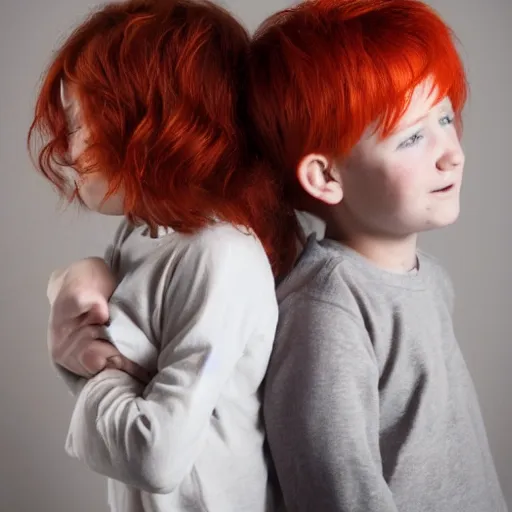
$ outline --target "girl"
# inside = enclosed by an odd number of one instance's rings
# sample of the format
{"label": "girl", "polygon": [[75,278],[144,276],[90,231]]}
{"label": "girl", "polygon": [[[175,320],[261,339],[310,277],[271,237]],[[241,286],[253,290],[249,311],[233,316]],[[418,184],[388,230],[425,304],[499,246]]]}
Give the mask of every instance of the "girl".
{"label": "girl", "polygon": [[[135,0],[108,5],[95,13],[72,34],[58,52],[44,78],[28,143],[39,133],[45,140],[38,157],[39,169],[64,195],[101,214],[125,216],[105,260],[115,280],[109,307],[110,325],[86,325],[76,340],[106,339],[124,355],[154,375],[147,387],[126,372],[108,368],[94,375],[78,360],[68,365],[77,375],[60,368],[77,396],[66,444],[67,452],[97,473],[109,476],[109,500],[112,511],[178,511],[261,512],[273,509],[264,452],[264,434],[260,419],[260,388],[273,344],[277,315],[273,273],[285,272],[295,254],[295,218],[280,204],[278,190],[264,168],[249,165],[247,145],[240,130],[239,89],[248,47],[248,33],[225,11],[210,3],[187,0]],[[106,264],[97,259],[81,262],[92,270]]]}

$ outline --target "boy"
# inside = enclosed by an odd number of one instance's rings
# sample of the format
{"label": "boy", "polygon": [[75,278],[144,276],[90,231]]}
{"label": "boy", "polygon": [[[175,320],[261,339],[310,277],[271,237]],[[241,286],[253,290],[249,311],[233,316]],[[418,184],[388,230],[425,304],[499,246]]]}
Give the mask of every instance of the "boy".
{"label": "boy", "polygon": [[294,206],[320,216],[326,223],[325,241],[310,237],[294,269],[279,285],[280,317],[276,343],[267,376],[264,409],[268,439],[288,512],[397,512],[502,512],[507,510],[495,470],[473,384],[454,335],[452,321],[453,293],[448,276],[435,260],[417,249],[418,233],[452,224],[458,217],[464,155],[459,142],[461,113],[466,97],[465,74],[448,28],[433,10],[415,0],[321,0],[304,2],[269,18],[256,33],[252,43],[247,102],[257,147],[270,166],[281,171],[282,184]]}

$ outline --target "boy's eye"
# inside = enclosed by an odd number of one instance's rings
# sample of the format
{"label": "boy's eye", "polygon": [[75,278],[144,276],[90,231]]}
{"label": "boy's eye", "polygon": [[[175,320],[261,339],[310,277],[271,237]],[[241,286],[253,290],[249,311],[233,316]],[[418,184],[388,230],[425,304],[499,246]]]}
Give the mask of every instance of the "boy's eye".
{"label": "boy's eye", "polygon": [[399,144],[397,149],[404,149],[412,146],[416,144],[417,142],[423,138],[423,137],[420,133],[416,133],[401,143]]}
{"label": "boy's eye", "polygon": [[446,115],[442,117],[439,122],[442,126],[451,125],[454,121],[454,116],[452,115]]}

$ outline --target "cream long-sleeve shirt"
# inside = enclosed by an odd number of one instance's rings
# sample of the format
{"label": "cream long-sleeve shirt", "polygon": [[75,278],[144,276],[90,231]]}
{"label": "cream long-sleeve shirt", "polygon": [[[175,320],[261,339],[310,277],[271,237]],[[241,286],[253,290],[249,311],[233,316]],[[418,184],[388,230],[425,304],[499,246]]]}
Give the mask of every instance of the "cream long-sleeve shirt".
{"label": "cream long-sleeve shirt", "polygon": [[114,512],[268,512],[274,510],[264,447],[265,436],[261,420],[260,388],[272,349],[278,313],[274,281],[269,263],[260,242],[252,235],[230,225],[219,223],[194,235],[185,235],[161,229],[153,239],[145,227],[133,227],[123,222],[108,258],[119,282],[111,301],[111,322],[104,335],[130,358],[158,372],[147,388],[128,375],[116,370],[105,370],[90,380],[78,379],[60,369],[71,389],[77,396],[66,444],[67,453],[98,473],[109,477],[109,504]]}

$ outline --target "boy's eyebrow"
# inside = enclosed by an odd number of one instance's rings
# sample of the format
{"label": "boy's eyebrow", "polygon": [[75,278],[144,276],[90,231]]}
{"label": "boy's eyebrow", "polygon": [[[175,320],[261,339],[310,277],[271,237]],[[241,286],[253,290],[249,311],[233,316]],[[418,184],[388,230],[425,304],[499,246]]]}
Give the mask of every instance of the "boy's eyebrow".
{"label": "boy's eyebrow", "polygon": [[393,130],[393,133],[396,133],[400,131],[405,130],[411,127],[427,118],[433,108],[438,107],[444,110],[448,111],[453,112],[453,108],[450,101],[446,98],[445,98],[439,101],[432,105],[428,112],[424,115],[405,125],[398,124],[395,130]]}
{"label": "boy's eyebrow", "polygon": [[417,124],[427,118],[429,114],[429,112],[424,115],[419,117],[412,121],[404,125],[398,124],[395,130],[393,130],[393,133],[397,133],[397,132],[405,130]]}
{"label": "boy's eyebrow", "polygon": [[444,101],[441,101],[431,107],[427,113],[404,125],[398,124],[396,128],[392,133],[396,133],[407,129],[413,126],[427,118],[431,111],[434,107],[439,106],[444,110],[454,112],[450,104]]}

